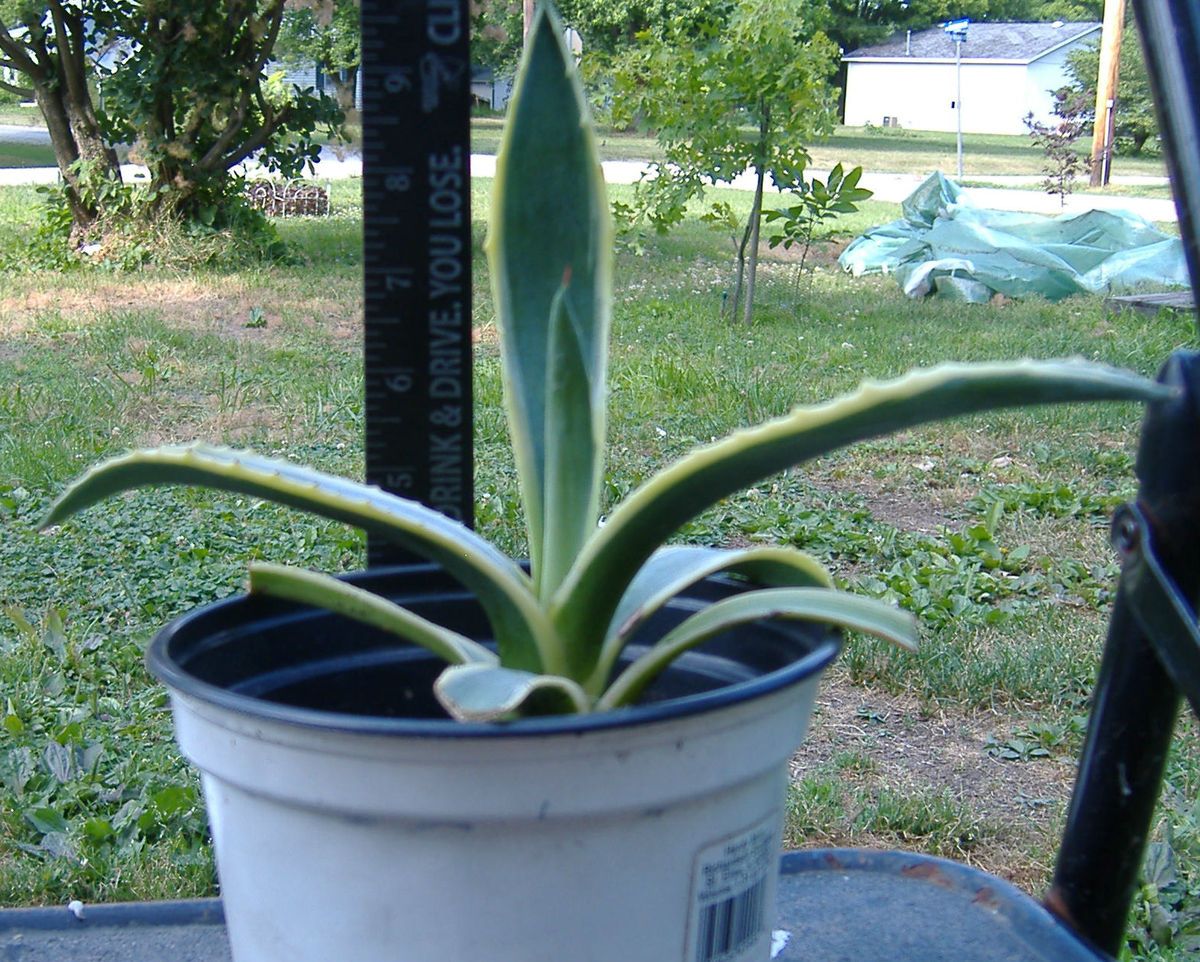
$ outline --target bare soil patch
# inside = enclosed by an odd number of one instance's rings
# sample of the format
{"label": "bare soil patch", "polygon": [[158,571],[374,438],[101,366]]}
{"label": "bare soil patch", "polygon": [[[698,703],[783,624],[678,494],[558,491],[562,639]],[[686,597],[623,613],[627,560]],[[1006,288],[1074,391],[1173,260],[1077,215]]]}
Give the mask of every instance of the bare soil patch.
{"label": "bare soil patch", "polygon": [[944,489],[933,487],[916,487],[894,477],[883,480],[873,478],[869,472],[847,472],[826,462],[809,467],[809,477],[813,482],[831,493],[859,497],[875,519],[899,529],[928,534],[936,534],[946,527],[956,524],[961,514],[962,498],[950,496]]}
{"label": "bare soil patch", "polygon": [[[914,797],[937,797],[948,791],[973,821],[986,826],[981,839],[959,856],[1034,893],[1045,886],[1075,772],[1075,758],[1066,755],[1024,762],[1002,760],[987,752],[988,737],[1007,738],[1021,723],[1019,718],[992,712],[930,714],[913,698],[857,687],[836,670],[827,677],[818,696],[816,713],[807,740],[791,761],[792,776],[795,781],[817,772],[834,773],[845,783],[847,804],[853,806],[853,797],[883,789]],[[856,811],[845,810],[845,819],[808,840],[814,845],[888,848],[905,847],[904,840],[875,836],[854,826]],[[843,764],[849,753],[855,758],[852,765]]]}
{"label": "bare soil patch", "polygon": [[806,256],[801,245],[794,245],[789,249],[779,246],[773,249],[769,248],[764,240],[760,249],[760,256],[772,261],[798,265],[803,258],[806,267],[831,267],[836,266],[838,258],[850,242],[844,239],[826,239],[816,240],[809,246]]}
{"label": "bare soil patch", "polygon": [[[280,342],[287,326],[298,323],[318,328],[338,340],[351,340],[362,337],[363,302],[357,281],[327,296],[315,296],[285,287],[244,284],[226,277],[218,280],[173,278],[158,280],[139,279],[136,285],[104,280],[76,289],[48,288],[27,290],[18,295],[0,299],[0,336],[21,334],[30,329],[38,318],[50,312],[85,322],[116,313],[153,313],[181,329],[269,345]],[[494,322],[474,327],[472,343],[495,344],[498,338]],[[0,358],[7,359],[16,348],[0,344]]]}
{"label": "bare soil patch", "polygon": [[[280,319],[316,325],[337,338],[351,338],[361,334],[362,310],[361,294],[349,291],[343,296],[316,296],[282,287],[240,283],[227,277],[213,280],[190,278],[139,279],[137,284],[124,284],[115,280],[100,280],[78,288],[49,287],[29,290],[0,300],[0,335],[25,332],[38,317],[52,312],[83,321],[122,312],[152,312],[185,329],[254,341],[272,342],[278,338]],[[262,313],[265,326],[248,325],[256,308]]]}
{"label": "bare soil patch", "polygon": [[936,533],[953,521],[948,510],[943,506],[916,499],[897,492],[885,491],[863,491],[865,503],[874,517],[896,528],[930,534]]}
{"label": "bare soil patch", "polygon": [[940,501],[927,498],[919,498],[905,492],[882,487],[874,487],[864,482],[856,482],[843,488],[861,496],[864,504],[876,519],[898,529],[928,534],[936,534],[945,527],[953,524],[955,519],[952,510]]}
{"label": "bare soil patch", "polygon": [[207,415],[198,407],[195,418],[186,418],[171,424],[169,419],[156,411],[148,414],[145,423],[151,426],[136,439],[139,446],[153,446],[202,442],[240,445],[266,438],[290,438],[290,421],[287,415],[276,408],[259,402],[248,402],[238,407],[221,409],[214,405]]}
{"label": "bare soil patch", "polygon": [[[822,462],[809,469],[812,480],[834,491],[856,494],[876,518],[897,528],[934,535],[946,527],[954,528],[964,522],[966,504],[990,484],[1036,483],[1042,476],[1037,464],[1022,451],[1020,439],[998,437],[983,429],[934,433],[931,427],[927,433],[903,432],[891,439],[897,449],[924,438],[919,452],[888,453],[868,450],[854,452],[852,462]],[[1096,449],[1117,450],[1127,447],[1127,439],[1096,435],[1094,442]]]}

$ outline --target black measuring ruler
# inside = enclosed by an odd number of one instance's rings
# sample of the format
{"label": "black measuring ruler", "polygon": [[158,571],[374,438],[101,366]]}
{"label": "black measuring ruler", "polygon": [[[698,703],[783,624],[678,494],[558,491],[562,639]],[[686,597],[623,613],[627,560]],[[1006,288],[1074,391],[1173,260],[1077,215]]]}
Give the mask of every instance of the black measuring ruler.
{"label": "black measuring ruler", "polygon": [[[468,0],[362,0],[364,295],[365,424],[366,481],[421,502],[471,526],[473,519],[472,370],[471,366],[470,81]],[[420,560],[380,538],[367,542],[370,566]]]}

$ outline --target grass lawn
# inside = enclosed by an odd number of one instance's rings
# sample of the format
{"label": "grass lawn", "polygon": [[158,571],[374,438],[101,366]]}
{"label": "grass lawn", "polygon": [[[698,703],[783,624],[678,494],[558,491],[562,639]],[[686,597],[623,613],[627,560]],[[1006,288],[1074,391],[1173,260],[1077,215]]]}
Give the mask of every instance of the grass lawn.
{"label": "grass lawn", "polygon": [[5,141],[0,143],[0,168],[45,167],[53,167],[57,165],[52,148],[48,144]]}
{"label": "grass lawn", "polygon": [[[135,445],[203,439],[254,448],[355,475],[362,471],[360,199],[356,182],[338,182],[329,219],[282,221],[281,230],[305,255],[302,265],[180,275],[168,272],[0,275],[0,905],[210,895],[214,881],[197,781],[173,748],[165,694],[142,670],[142,647],[164,619],[239,589],[249,559],[272,558],[335,571],[363,563],[360,533],[243,498],[181,488],[138,492],[43,535],[34,526],[49,501],[85,464]],[[969,860],[1037,892],[1050,874],[1117,569],[1104,529],[1110,508],[1133,493],[1132,459],[1140,411],[1130,404],[986,415],[868,443],[767,481],[703,516],[678,534],[682,540],[724,544],[788,542],[817,554],[852,588],[902,603],[920,616],[925,646],[912,657],[854,638],[824,687],[810,740],[794,759],[787,842],[792,846],[843,844],[914,848]],[[609,495],[617,498],[670,457],[738,427],[850,389],[864,376],[885,377],[941,360],[1086,355],[1151,373],[1172,348],[1197,344],[1192,322],[1175,317],[1107,316],[1098,297],[969,306],[905,300],[891,278],[850,279],[832,267],[833,243],[817,251],[818,272],[796,284],[793,261],[767,251],[754,326],[733,326],[718,317],[729,266],[727,241],[693,220],[665,238],[619,253],[612,357]],[[511,553],[525,550],[500,404],[500,369],[489,297],[482,292],[475,306],[478,528]],[[1200,794],[1200,748],[1194,719],[1181,721],[1162,807],[1183,888],[1153,897],[1165,902],[1200,888],[1200,832],[1192,804]],[[16,245],[34,217],[32,190],[0,192],[0,234]],[[1182,962],[1186,954],[1150,944],[1146,889],[1130,930],[1145,944],[1132,958]],[[481,251],[486,181],[476,193],[477,291],[488,290]],[[845,233],[896,217],[896,206],[871,203]]]}
{"label": "grass lawn", "polygon": [[0,105],[0,124],[45,127],[45,121],[38,107],[31,102],[24,104],[9,103]]}
{"label": "grass lawn", "polygon": [[[1138,183],[1112,184],[1103,188],[1092,188],[1082,179],[1074,185],[1073,194],[1119,194],[1123,196],[1167,200],[1173,200],[1173,191],[1169,184],[1146,184]],[[1045,191],[1042,182],[1022,183],[1013,183],[1009,181],[989,180],[984,177],[976,179],[965,177],[959,186],[970,187],[997,188],[1011,190]]]}
{"label": "grass lawn", "polygon": [[[839,126],[831,137],[810,147],[813,170],[826,171],[838,162],[863,166],[867,172],[909,173],[925,174],[937,169],[949,174],[957,170],[957,147],[955,133],[882,128],[855,128]],[[967,179],[983,180],[990,175],[1038,175],[1042,173],[1043,155],[1025,136],[968,134],[964,138],[964,172]],[[601,157],[606,160],[654,160],[661,156],[653,136],[640,132],[613,131],[602,128],[598,131]],[[503,127],[503,118],[477,118],[472,119],[472,151],[479,153],[496,153]],[[1139,157],[1116,157],[1113,164],[1113,175],[1167,176],[1162,157],[1147,154]],[[1091,145],[1081,141],[1078,149],[1085,156]]]}

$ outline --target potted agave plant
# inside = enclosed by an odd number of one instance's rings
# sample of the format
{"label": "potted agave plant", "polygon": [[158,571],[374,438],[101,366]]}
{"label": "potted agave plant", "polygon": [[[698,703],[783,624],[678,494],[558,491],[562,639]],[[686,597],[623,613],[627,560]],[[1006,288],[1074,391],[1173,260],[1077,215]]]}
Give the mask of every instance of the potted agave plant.
{"label": "potted agave plant", "polygon": [[234,957],[239,962],[395,962],[602,960],[609,962],[738,962],[767,959],[788,757],[803,736],[818,674],[837,654],[841,627],[912,645],[913,620],[889,606],[835,590],[822,566],[796,549],[661,547],[674,531],[706,507],[772,474],[854,441],[934,419],[1002,406],[1072,400],[1153,399],[1162,389],[1135,375],[1077,361],[941,366],[792,413],[702,448],[654,476],[599,522],[612,242],[604,186],[580,90],[554,14],[542,8],[530,33],[497,170],[488,245],[502,345],[509,427],[516,454],[532,558],[526,568],[466,528],[421,505],[361,484],[244,452],[195,445],[136,452],[96,466],[61,495],[45,522],[54,525],[100,499],[141,484],[210,484],[353,523],[426,558],[431,563],[337,578],[275,564],[253,565],[248,596],[199,609],[165,628],[150,646],[149,665],[171,690],[180,747],[202,772]]}

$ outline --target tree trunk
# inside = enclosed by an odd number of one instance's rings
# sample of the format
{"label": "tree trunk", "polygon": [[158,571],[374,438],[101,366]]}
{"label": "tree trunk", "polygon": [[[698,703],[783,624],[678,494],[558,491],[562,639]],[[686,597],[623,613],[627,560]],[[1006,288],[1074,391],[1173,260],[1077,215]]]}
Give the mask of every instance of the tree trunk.
{"label": "tree trunk", "polygon": [[115,152],[107,143],[100,129],[88,84],[90,69],[85,49],[86,44],[83,16],[79,10],[56,0],[50,0],[47,19],[29,14],[23,25],[27,31],[25,41],[20,41],[7,34],[0,36],[0,51],[10,67],[24,75],[46,122],[57,164],[63,180],[65,196],[77,231],[87,231],[99,214],[95,185],[108,180],[120,182],[120,173]]}
{"label": "tree trunk", "polygon": [[743,231],[740,244],[735,247],[735,262],[736,268],[733,299],[729,315],[736,321],[741,306],[745,274],[746,252],[749,239],[751,224],[747,221],[746,227]]}
{"label": "tree trunk", "polygon": [[[108,180],[119,182],[121,177],[116,155],[100,133],[90,102],[83,105],[72,102],[69,94],[61,86],[35,82],[33,86],[35,99],[45,119],[57,165],[66,189],[65,194],[76,228],[84,231],[94,223],[100,212],[88,184]],[[79,161],[84,162],[89,169],[80,170]]]}
{"label": "tree trunk", "polygon": [[743,308],[743,322],[747,327],[751,324],[757,272],[761,217],[771,124],[770,106],[760,99],[758,106],[759,122],[759,138],[756,154],[757,159],[754,167],[756,176],[755,190],[741,249],[741,258],[745,261],[746,293]]}
{"label": "tree trunk", "polygon": [[747,261],[747,276],[745,301],[743,309],[743,322],[748,327],[752,321],[753,300],[755,291],[762,207],[765,175],[765,169],[760,165],[756,170],[756,185],[747,227],[747,232],[749,239]]}

